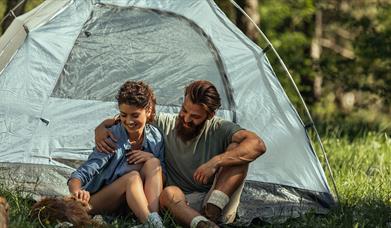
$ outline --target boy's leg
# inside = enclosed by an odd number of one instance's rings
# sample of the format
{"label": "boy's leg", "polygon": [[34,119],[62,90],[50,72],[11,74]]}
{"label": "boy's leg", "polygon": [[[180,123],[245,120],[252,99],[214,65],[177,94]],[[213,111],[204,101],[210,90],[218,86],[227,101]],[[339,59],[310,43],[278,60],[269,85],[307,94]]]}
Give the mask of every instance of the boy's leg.
{"label": "boy's leg", "polygon": [[143,166],[140,171],[141,176],[144,181],[144,190],[146,198],[148,202],[148,207],[151,212],[158,212],[159,208],[159,197],[162,191],[163,187],[162,174],[162,170],[159,159],[155,158],[152,158],[145,162]]}
{"label": "boy's leg", "polygon": [[146,198],[144,193],[143,184],[142,180],[138,171],[131,171],[118,179],[110,185],[106,186],[98,192],[92,195],[90,199],[90,203],[92,207],[91,214],[104,213],[110,213],[116,211],[123,201],[126,200],[129,207],[142,223],[146,222],[148,216],[150,213],[148,209],[148,202]]}

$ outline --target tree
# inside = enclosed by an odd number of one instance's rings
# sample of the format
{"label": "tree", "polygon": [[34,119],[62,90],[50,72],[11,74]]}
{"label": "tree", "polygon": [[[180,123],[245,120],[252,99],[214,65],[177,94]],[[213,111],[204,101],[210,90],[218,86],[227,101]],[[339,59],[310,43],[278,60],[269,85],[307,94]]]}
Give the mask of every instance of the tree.
{"label": "tree", "polygon": [[241,12],[237,11],[236,22],[236,24],[244,33],[248,37],[256,43],[257,43],[259,35],[259,32],[257,31],[256,24],[258,27],[260,22],[260,18],[258,6],[258,0],[239,0],[241,1],[237,1],[238,5],[242,8],[253,21],[256,25],[255,25]]}
{"label": "tree", "polygon": [[[252,40],[256,43],[258,42],[259,33],[257,30],[255,25],[239,10],[234,7],[230,0],[216,0],[217,5],[221,8],[230,19],[234,23],[235,23],[238,28]],[[255,23],[258,27],[260,22],[260,17],[258,4],[258,0],[236,0],[235,2],[240,6]]]}

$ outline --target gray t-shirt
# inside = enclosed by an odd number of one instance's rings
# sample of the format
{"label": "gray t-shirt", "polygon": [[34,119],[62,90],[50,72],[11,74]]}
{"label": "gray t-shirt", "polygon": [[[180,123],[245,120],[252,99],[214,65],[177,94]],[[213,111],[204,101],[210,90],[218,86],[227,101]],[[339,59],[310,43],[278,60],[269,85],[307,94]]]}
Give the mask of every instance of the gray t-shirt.
{"label": "gray t-shirt", "polygon": [[201,185],[196,183],[193,178],[193,174],[200,165],[208,161],[214,156],[224,152],[228,145],[231,143],[232,135],[242,129],[239,125],[225,120],[218,117],[214,117],[206,122],[204,127],[199,135],[193,139],[187,142],[184,142],[176,135],[175,126],[177,115],[162,113],[158,113],[153,124],[159,128],[163,134],[165,146],[165,155],[167,174],[167,186],[172,185],[178,186],[186,194],[193,192],[207,192],[210,188],[212,184],[213,178],[211,178],[211,182],[206,185]]}

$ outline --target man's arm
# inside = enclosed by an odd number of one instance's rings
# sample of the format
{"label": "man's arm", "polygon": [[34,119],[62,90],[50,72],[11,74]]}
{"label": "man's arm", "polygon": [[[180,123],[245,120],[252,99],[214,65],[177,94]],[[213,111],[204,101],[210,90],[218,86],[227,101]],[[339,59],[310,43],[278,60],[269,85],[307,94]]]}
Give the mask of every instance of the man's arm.
{"label": "man's arm", "polygon": [[115,143],[117,140],[112,133],[112,132],[107,129],[116,124],[117,120],[118,121],[116,117],[112,117],[114,118],[106,119],[100,124],[95,128],[95,138],[96,150],[102,152],[108,153],[112,153],[115,151],[116,147]]}
{"label": "man's arm", "polygon": [[248,163],[254,160],[266,152],[266,147],[262,139],[252,132],[245,130],[241,130],[232,135],[232,143],[238,144],[238,146],[214,157],[209,161],[217,168],[227,166],[243,165]]}
{"label": "man's arm", "polygon": [[231,166],[244,165],[249,163],[254,160],[261,155],[266,152],[266,147],[262,139],[252,132],[245,130],[240,130],[233,134],[231,142],[237,144],[237,146],[227,150],[225,152],[215,156],[207,162],[200,166],[194,173],[193,178],[199,183],[207,184],[209,180],[216,172],[220,167]]}

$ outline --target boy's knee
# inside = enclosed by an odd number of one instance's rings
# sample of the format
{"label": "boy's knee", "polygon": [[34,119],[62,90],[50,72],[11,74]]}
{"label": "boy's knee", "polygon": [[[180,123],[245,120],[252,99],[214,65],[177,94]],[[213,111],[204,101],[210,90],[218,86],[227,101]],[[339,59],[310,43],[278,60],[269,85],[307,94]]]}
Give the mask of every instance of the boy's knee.
{"label": "boy's knee", "polygon": [[154,157],[155,158],[152,158],[148,160],[144,163],[144,167],[150,168],[154,168],[161,167],[160,161],[159,159]]}
{"label": "boy's knee", "polygon": [[139,172],[137,171],[132,171],[128,173],[123,176],[123,178],[126,182],[127,183],[131,183],[137,180],[141,180],[141,177]]}

